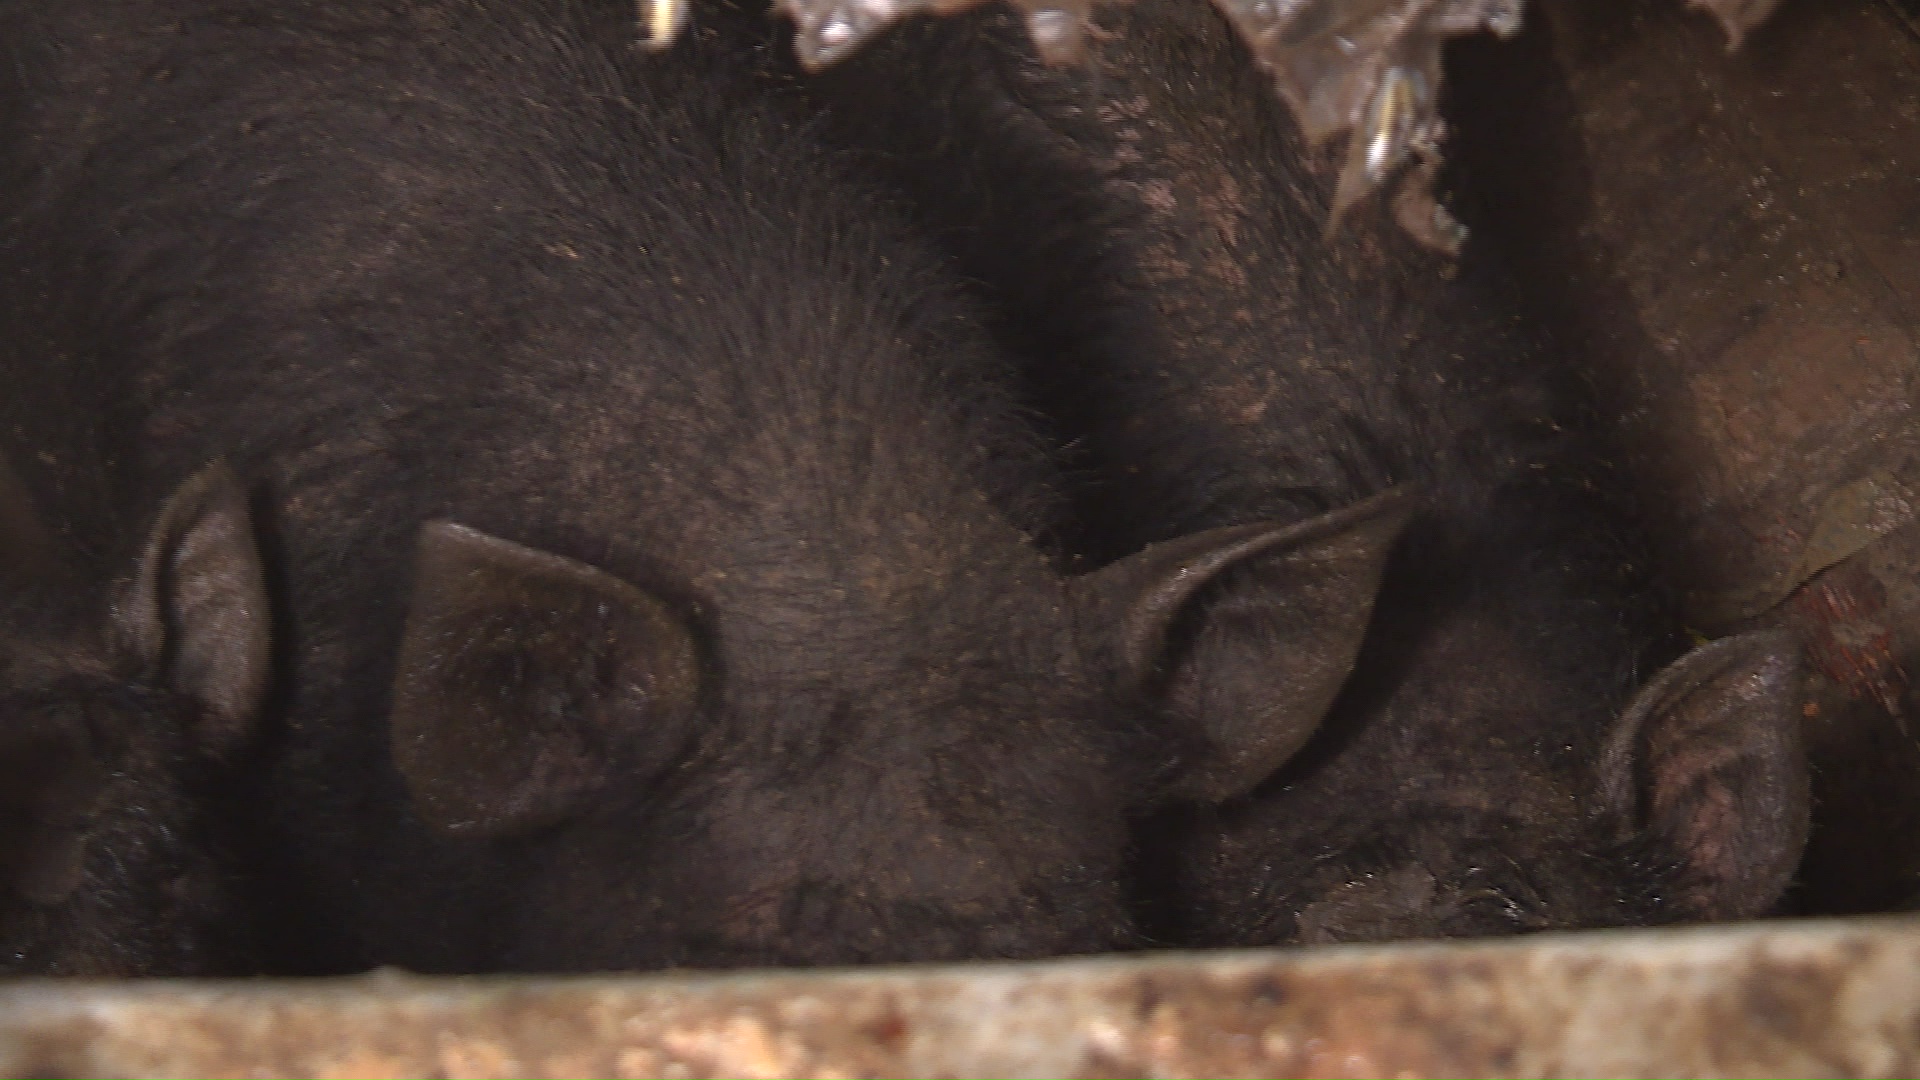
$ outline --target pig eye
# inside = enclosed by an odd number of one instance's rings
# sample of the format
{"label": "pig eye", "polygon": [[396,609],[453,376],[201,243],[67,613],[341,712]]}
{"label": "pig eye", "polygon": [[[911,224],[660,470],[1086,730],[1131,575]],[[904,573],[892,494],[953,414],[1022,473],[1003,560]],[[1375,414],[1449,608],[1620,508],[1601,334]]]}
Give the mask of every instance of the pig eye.
{"label": "pig eye", "polygon": [[1550,925],[1537,903],[1529,903],[1523,896],[1490,883],[1453,893],[1451,905],[1462,923],[1483,927],[1495,932],[1522,933],[1549,929]]}
{"label": "pig eye", "polygon": [[1517,924],[1523,920],[1524,909],[1511,897],[1490,886],[1458,895],[1454,899],[1455,907],[1463,912],[1481,916],[1495,916],[1503,921]]}
{"label": "pig eye", "polygon": [[1504,852],[1494,851],[1479,860],[1451,883],[1448,890],[1452,906],[1464,917],[1476,923],[1498,926],[1505,932],[1527,932],[1549,928],[1550,921],[1543,914],[1547,907],[1521,865]]}

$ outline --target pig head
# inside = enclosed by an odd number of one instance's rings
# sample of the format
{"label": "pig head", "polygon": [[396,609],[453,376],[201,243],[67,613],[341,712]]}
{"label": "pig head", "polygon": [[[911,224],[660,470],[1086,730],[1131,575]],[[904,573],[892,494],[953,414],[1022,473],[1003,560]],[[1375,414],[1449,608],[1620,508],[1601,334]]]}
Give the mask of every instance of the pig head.
{"label": "pig head", "polygon": [[267,689],[269,627],[264,587],[245,499],[231,472],[215,464],[188,481],[161,509],[135,568],[119,582],[90,586],[79,575],[51,562],[12,562],[0,576],[0,973],[104,976],[247,974],[251,947],[231,858],[212,819],[222,774],[253,734]]}
{"label": "pig head", "polygon": [[[859,701],[833,701],[838,687],[764,681],[766,658],[718,646],[711,613],[598,568],[443,521],[422,529],[393,695],[392,752],[419,816],[449,843],[488,845],[531,884],[525,908],[503,915],[503,967],[588,968],[1030,956],[1111,949],[1136,942],[1119,887],[1127,807],[1182,793],[1237,794],[1271,772],[1309,737],[1358,650],[1383,564],[1411,503],[1399,492],[1294,526],[1253,525],[1196,533],[1079,577],[1043,579],[988,609],[1001,623],[912,671],[888,668]],[[1275,657],[1251,680],[1246,655]],[[845,642],[814,662],[845,665]],[[790,669],[794,650],[785,643],[776,662]]]}
{"label": "pig head", "polygon": [[[1148,933],[1162,942],[1216,946],[1474,933],[1735,917],[1766,911],[1789,881],[1807,823],[1791,646],[1756,642],[1712,646],[1649,683],[1645,670],[1675,656],[1676,627],[1647,574],[1647,541],[1588,370],[1517,315],[1506,273],[1481,245],[1445,261],[1409,242],[1399,225],[1451,226],[1431,202],[1355,209],[1327,236],[1338,161],[1301,135],[1222,16],[1204,4],[1144,0],[1100,10],[1084,68],[1042,64],[1005,11],[907,25],[814,81],[837,137],[868,154],[916,193],[918,211],[998,307],[1002,337],[1024,356],[1036,394],[1082,461],[1078,545],[1101,558],[1187,531],[1259,520],[1298,520],[1408,484],[1426,492],[1387,568],[1358,660],[1320,724],[1290,763],[1252,789],[1228,782],[1182,785],[1186,808],[1147,819],[1137,878]],[[1262,723],[1257,697],[1212,693],[1184,700],[1216,730]],[[1247,639],[1225,684],[1251,686],[1283,658]]]}
{"label": "pig head", "polygon": [[[1800,735],[1800,649],[1777,632],[1739,636],[1696,647],[1648,679],[1639,676],[1632,631],[1594,607],[1595,584],[1557,581],[1566,571],[1514,561],[1478,576],[1457,566],[1409,572],[1405,553],[1387,583],[1356,670],[1312,744],[1248,795],[1170,812],[1146,829],[1142,885],[1152,929],[1164,938],[1197,945],[1240,945],[1476,936],[1549,930],[1751,918],[1772,912],[1791,882],[1807,837],[1809,775]],[[1567,618],[1569,606],[1590,613],[1586,621]]]}

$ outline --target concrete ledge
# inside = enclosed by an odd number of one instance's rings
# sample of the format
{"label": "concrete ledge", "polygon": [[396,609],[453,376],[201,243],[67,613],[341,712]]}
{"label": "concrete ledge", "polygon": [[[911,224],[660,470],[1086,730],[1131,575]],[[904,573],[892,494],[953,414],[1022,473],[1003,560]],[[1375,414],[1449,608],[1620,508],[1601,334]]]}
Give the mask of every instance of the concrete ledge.
{"label": "concrete ledge", "polygon": [[341,980],[101,983],[26,981],[0,986],[0,1075],[17,1076],[704,1076],[996,1075],[1000,1076],[1913,1075],[1920,1072],[1920,917],[1889,917],[1551,936],[1496,942],[1149,955],[1049,962],[823,972],[558,978],[430,978],[384,973]]}

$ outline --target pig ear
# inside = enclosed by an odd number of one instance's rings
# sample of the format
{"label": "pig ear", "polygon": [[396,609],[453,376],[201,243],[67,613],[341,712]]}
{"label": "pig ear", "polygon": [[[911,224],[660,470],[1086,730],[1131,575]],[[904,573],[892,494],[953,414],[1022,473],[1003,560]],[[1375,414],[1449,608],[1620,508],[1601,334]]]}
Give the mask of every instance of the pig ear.
{"label": "pig ear", "polygon": [[254,729],[268,685],[270,627],[265,582],[245,493],[237,477],[224,463],[216,462],[187,480],[165,503],[150,533],[131,584],[113,613],[115,643],[139,666],[145,679],[198,700],[207,717],[193,737],[213,753],[237,743]]}
{"label": "pig ear", "polygon": [[1196,739],[1197,753],[1174,781],[1173,796],[1215,802],[1247,792],[1289,759],[1313,732],[1349,675],[1368,624],[1388,557],[1417,500],[1400,487],[1334,513],[1290,526],[1258,524],[1217,529],[1154,546],[1073,583],[1081,624],[1103,643],[1110,667],[1129,689],[1155,698],[1174,724]]}
{"label": "pig ear", "polygon": [[0,733],[0,887],[31,903],[49,905],[63,901],[81,881],[88,834],[110,775],[110,765],[102,759],[81,712],[76,709],[29,708],[9,711]]}
{"label": "pig ear", "polygon": [[1809,768],[1802,745],[1799,712],[1800,650],[1790,635],[1770,632],[1725,639],[1697,649],[1668,667],[1641,691],[1622,716],[1603,751],[1600,776],[1603,805],[1621,821],[1619,838],[1645,837],[1678,863],[1670,895],[1689,917],[1718,920],[1754,917],[1768,912],[1790,882],[1809,832]]}
{"label": "pig ear", "polygon": [[638,768],[657,767],[686,730],[685,720],[696,702],[699,674],[693,637],[685,623],[656,598],[593,567],[495,538],[457,524],[435,521],[421,530],[411,604],[393,689],[392,750],[422,818],[441,831],[500,836],[564,820],[639,756]]}

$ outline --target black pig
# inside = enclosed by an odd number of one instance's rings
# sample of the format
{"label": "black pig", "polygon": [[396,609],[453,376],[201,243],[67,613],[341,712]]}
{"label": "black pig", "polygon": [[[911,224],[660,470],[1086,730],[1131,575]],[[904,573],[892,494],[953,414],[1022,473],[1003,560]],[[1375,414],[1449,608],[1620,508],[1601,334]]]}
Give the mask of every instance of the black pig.
{"label": "black pig", "polygon": [[[1559,365],[1510,314],[1498,272],[1474,256],[1452,265],[1416,247],[1382,211],[1357,210],[1331,239],[1323,237],[1334,178],[1331,162],[1307,149],[1267,82],[1208,4],[1144,0],[1100,11],[1087,69],[1043,67],[1005,11],[911,25],[807,85],[831,108],[833,135],[894,173],[1000,308],[1002,335],[1021,346],[1063,437],[1086,450],[1083,548],[1109,558],[1173,535],[1258,520],[1299,520],[1408,484],[1425,495],[1395,554],[1357,670],[1301,757],[1250,795],[1228,785],[1190,786],[1191,804],[1144,829],[1143,898],[1166,940],[1211,945],[1463,934],[1753,915],[1769,909],[1790,879],[1808,824],[1791,643],[1765,637],[1718,644],[1684,658],[1636,694],[1642,663],[1672,649],[1676,632],[1644,574],[1641,539],[1572,365]],[[1265,725],[1261,699],[1218,692],[1196,704],[1215,731]],[[1245,690],[1292,661],[1249,636],[1226,684]]]}
{"label": "black pig", "polygon": [[[664,56],[635,50],[629,6],[573,0],[114,0],[77,5],[4,0],[5,247],[18,285],[4,317],[5,432],[33,489],[68,535],[120,547],[119,521],[196,462],[224,456],[256,491],[276,607],[285,622],[288,726],[265,786],[278,940],[302,942],[290,969],[337,972],[385,962],[429,970],[576,969],[1016,956],[1103,949],[1132,940],[1122,889],[1126,804],[1163,783],[1156,712],[1226,694],[1266,701],[1275,723],[1248,733],[1216,732],[1185,776],[1264,775],[1290,750],[1287,718],[1331,697],[1348,667],[1405,500],[1397,494],[1293,525],[1254,523],[1188,536],[1070,581],[1047,551],[1051,468],[1010,397],[998,357],[933,250],[914,239],[880,193],[820,148],[724,16]],[[1249,638],[1297,660],[1287,680],[1239,686]],[[99,490],[67,480],[61,461],[111,462]]]}
{"label": "black pig", "polygon": [[[242,765],[267,692],[269,624],[263,581],[247,507],[230,472],[216,464],[193,478],[164,505],[130,574],[109,584],[52,560],[44,545],[0,544],[0,973],[104,976],[242,974],[253,969],[255,944],[237,846],[222,821],[232,783],[228,774]],[[24,505],[0,505],[0,540],[40,532],[20,525]]]}

